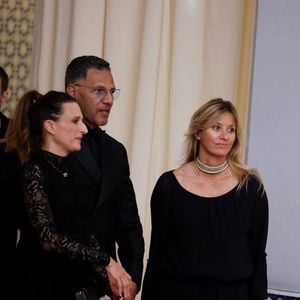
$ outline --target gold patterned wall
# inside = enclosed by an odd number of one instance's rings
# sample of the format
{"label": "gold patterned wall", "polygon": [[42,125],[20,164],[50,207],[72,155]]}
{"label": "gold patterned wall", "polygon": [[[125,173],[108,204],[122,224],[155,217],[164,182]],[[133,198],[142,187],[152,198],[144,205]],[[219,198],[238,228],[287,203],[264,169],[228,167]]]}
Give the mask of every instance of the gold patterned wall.
{"label": "gold patterned wall", "polygon": [[6,71],[10,79],[9,88],[10,96],[8,105],[4,113],[10,117],[20,96],[29,89],[29,77],[31,65],[31,58],[33,37],[34,17],[34,8],[35,0],[0,0],[0,64]]}

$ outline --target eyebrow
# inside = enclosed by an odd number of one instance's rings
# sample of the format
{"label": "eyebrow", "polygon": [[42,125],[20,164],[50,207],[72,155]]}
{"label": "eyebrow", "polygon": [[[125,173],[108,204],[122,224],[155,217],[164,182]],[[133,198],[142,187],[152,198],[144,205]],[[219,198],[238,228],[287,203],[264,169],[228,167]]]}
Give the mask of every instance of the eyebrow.
{"label": "eyebrow", "polygon": [[[219,125],[223,126],[223,124],[219,122],[215,122],[213,123],[209,126]],[[233,123],[234,124],[231,124],[225,127],[237,127],[237,125]]]}
{"label": "eyebrow", "polygon": [[[93,89],[106,89],[106,87],[102,85],[99,85],[93,86],[86,84],[88,85],[76,83],[74,85],[79,87],[83,87]],[[110,89],[115,89],[115,87],[114,87]]]}

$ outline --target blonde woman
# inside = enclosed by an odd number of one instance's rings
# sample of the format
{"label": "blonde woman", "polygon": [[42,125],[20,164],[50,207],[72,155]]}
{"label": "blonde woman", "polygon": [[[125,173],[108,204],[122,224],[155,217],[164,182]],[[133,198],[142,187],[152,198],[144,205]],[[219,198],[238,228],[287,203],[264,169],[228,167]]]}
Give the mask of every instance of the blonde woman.
{"label": "blonde woman", "polygon": [[268,203],[266,194],[258,172],[242,164],[239,158],[240,152],[240,127],[236,110],[231,102],[220,99],[212,99],[197,110],[192,116],[186,138],[186,150],[183,164],[177,169],[165,173],[158,179],[151,198],[152,231],[149,258],[143,286],[142,300],[154,299],[223,300],[242,300],[265,299],[267,294],[266,255],[265,251],[268,228]]}

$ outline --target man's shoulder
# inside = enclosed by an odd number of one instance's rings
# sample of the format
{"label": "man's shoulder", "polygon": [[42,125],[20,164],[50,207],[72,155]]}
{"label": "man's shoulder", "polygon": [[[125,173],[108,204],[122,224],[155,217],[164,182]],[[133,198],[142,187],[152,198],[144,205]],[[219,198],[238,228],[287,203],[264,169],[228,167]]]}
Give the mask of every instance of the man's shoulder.
{"label": "man's shoulder", "polygon": [[103,134],[102,138],[104,143],[114,145],[112,146],[124,148],[126,147],[119,141],[110,135],[105,131],[103,129]]}

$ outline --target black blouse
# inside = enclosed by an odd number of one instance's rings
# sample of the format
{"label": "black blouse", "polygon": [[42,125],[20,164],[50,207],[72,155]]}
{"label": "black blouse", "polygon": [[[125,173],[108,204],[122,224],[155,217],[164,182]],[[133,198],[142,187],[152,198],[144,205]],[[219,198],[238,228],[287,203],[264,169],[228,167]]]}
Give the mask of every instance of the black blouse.
{"label": "black blouse", "polygon": [[[45,269],[55,265],[59,266],[57,274],[62,271],[60,268],[66,268],[66,274],[71,274],[70,277],[78,273],[81,278],[86,277],[82,274],[83,266],[92,270],[99,279],[107,281],[107,275],[104,267],[109,263],[110,257],[100,246],[93,233],[93,216],[95,205],[91,200],[83,197],[77,197],[80,192],[80,185],[76,184],[77,178],[72,178],[67,169],[66,164],[66,159],[45,151],[40,152],[40,153],[33,155],[29,162],[24,165],[23,173],[24,201],[24,208],[23,221],[20,230],[20,242],[18,247],[19,257],[23,258],[23,262],[27,260],[31,261],[30,266],[32,270],[30,275],[25,275],[35,278],[39,269],[33,266],[44,264],[44,269],[42,273],[46,273]],[[49,274],[49,278],[45,278],[46,283],[53,274]],[[20,266],[22,274],[22,260]],[[66,275],[65,280],[70,280]],[[38,286],[34,287],[38,290]]]}
{"label": "black blouse", "polygon": [[266,194],[254,177],[250,178],[247,186],[238,191],[236,187],[223,195],[209,198],[193,194],[182,187],[177,180],[174,174],[170,171],[160,177],[153,191],[151,202],[152,224],[152,231],[149,258],[145,281],[145,285],[148,285],[151,278],[156,276],[154,272],[160,272],[174,278],[180,279],[184,281],[211,280],[218,282],[233,282],[246,280],[250,282],[251,295],[257,298],[263,299],[267,292],[266,257],[265,251],[268,226],[268,206]]}

